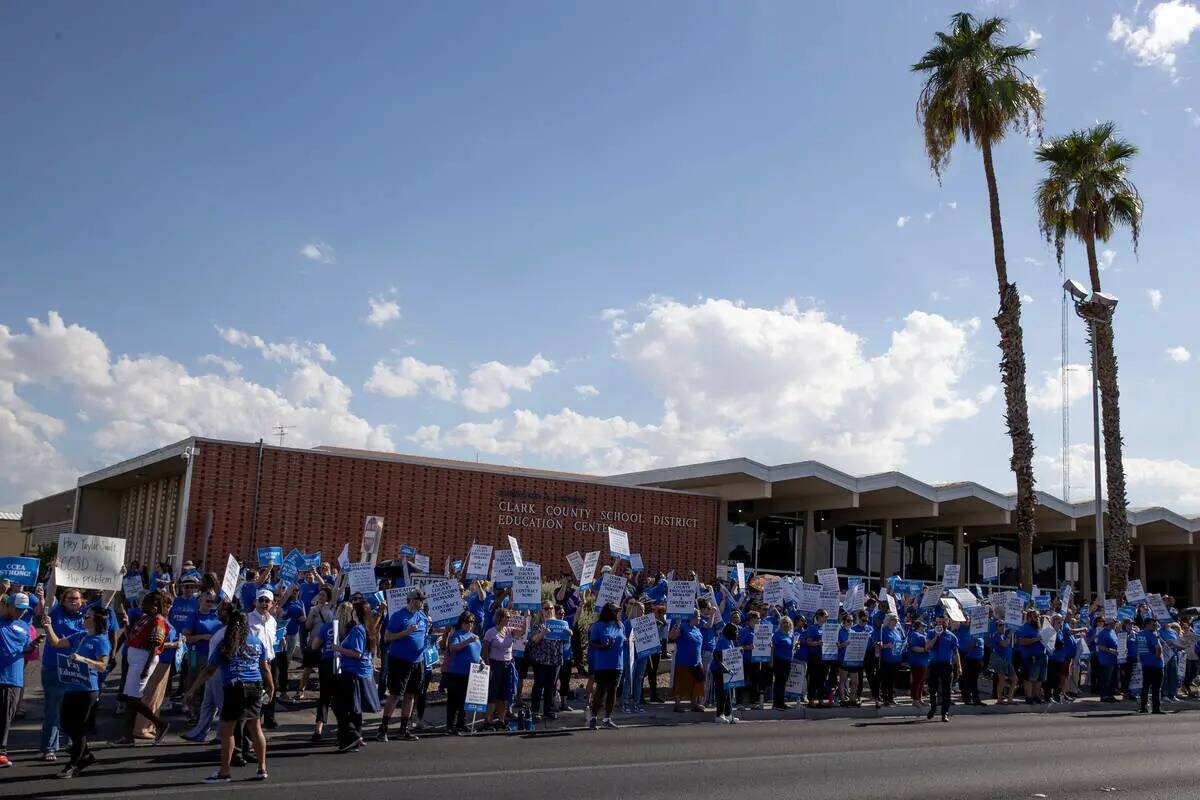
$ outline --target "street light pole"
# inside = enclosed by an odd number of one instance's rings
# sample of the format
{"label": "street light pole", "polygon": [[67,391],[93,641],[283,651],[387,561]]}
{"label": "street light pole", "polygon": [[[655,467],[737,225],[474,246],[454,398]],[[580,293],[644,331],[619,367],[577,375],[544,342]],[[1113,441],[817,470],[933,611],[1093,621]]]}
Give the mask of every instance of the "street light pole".
{"label": "street light pole", "polygon": [[1099,600],[1104,601],[1106,587],[1104,526],[1101,494],[1100,415],[1098,386],[1097,325],[1096,319],[1088,319],[1089,329],[1091,337],[1091,373],[1093,413],[1094,498],[1095,530],[1096,595]]}

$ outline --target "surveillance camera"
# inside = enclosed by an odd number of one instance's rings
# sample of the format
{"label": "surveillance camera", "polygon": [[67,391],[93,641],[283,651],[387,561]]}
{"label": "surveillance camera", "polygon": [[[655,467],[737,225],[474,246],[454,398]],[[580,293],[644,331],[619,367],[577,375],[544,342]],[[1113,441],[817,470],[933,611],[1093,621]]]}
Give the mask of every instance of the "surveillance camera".
{"label": "surveillance camera", "polygon": [[1085,286],[1076,280],[1070,279],[1064,282],[1063,287],[1076,301],[1082,301],[1086,299],[1089,293]]}

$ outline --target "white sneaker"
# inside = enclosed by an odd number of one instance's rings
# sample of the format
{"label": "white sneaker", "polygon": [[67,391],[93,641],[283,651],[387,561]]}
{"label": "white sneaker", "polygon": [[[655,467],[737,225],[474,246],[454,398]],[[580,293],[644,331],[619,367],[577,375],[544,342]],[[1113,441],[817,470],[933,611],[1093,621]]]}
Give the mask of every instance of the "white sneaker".
{"label": "white sneaker", "polygon": [[717,714],[714,720],[715,723],[728,724],[730,718],[723,715]]}
{"label": "white sneaker", "polygon": [[736,724],[740,722],[739,718],[735,716],[731,716],[726,720],[730,724]]}
{"label": "white sneaker", "polygon": [[764,710],[764,704],[760,702],[761,703],[757,703],[752,706],[752,710]]}

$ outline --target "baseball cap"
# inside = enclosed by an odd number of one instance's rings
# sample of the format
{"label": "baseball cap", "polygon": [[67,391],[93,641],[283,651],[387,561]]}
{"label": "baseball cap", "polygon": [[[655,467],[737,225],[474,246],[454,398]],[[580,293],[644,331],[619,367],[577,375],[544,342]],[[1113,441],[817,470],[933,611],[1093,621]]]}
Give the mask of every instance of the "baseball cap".
{"label": "baseball cap", "polygon": [[196,574],[192,573],[193,574],[186,574],[180,578],[180,584],[199,584],[199,579]]}
{"label": "baseball cap", "polygon": [[183,570],[195,569],[195,565],[193,561],[188,560],[183,563],[182,568]]}
{"label": "baseball cap", "polygon": [[261,599],[265,597],[270,600],[274,600],[274,595],[272,591],[267,589],[260,589],[256,594],[256,599]]}
{"label": "baseball cap", "polygon": [[30,608],[29,596],[22,592],[15,592],[7,595],[7,603],[14,608],[21,610],[26,610]]}

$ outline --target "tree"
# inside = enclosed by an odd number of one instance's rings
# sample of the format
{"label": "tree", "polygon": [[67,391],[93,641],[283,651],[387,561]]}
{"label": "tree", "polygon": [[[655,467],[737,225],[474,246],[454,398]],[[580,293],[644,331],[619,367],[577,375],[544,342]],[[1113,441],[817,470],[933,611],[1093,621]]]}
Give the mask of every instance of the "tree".
{"label": "tree", "polygon": [[1040,91],[1020,65],[1034,54],[1034,49],[1000,43],[1006,22],[994,17],[978,21],[968,12],[952,15],[948,31],[935,33],[938,42],[911,69],[927,76],[917,103],[917,118],[923,129],[925,149],[933,172],[940,180],[959,135],[981,151],[988,194],[994,261],[1000,300],[998,314],[993,318],[1000,334],[1000,368],[1006,403],[1006,424],[1012,445],[1010,465],[1017,481],[1016,528],[1019,544],[1021,585],[1028,591],[1032,586],[1032,549],[1035,532],[1036,499],[1033,472],[1034,441],[1030,430],[1026,389],[1026,371],[1019,291],[1008,278],[998,191],[993,160],[993,147],[1009,132],[1041,135],[1043,98]]}
{"label": "tree", "polygon": [[[1103,291],[1096,249],[1097,240],[1107,242],[1116,227],[1128,226],[1136,253],[1139,240],[1143,208],[1139,191],[1129,179],[1129,162],[1138,151],[1134,145],[1115,136],[1115,124],[1107,122],[1051,140],[1037,149],[1037,160],[1046,166],[1047,176],[1039,183],[1035,197],[1040,229],[1047,240],[1053,242],[1060,267],[1068,234],[1085,244],[1092,292]],[[1103,424],[1108,521],[1105,537],[1110,593],[1115,596],[1123,592],[1129,573],[1130,549],[1125,476],[1122,457],[1123,443],[1120,428],[1119,394],[1111,310],[1099,306],[1092,310],[1102,315],[1097,323],[1089,326],[1091,346],[1095,347]]]}

